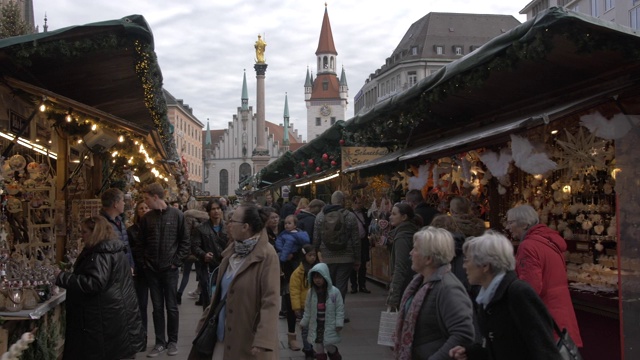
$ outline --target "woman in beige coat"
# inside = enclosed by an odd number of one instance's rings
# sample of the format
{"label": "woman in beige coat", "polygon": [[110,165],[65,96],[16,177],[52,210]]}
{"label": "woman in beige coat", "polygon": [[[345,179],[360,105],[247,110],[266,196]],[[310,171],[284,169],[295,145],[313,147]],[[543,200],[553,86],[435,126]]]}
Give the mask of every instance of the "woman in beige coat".
{"label": "woman in beige coat", "polygon": [[[278,257],[273,247],[269,244],[264,226],[269,215],[252,204],[238,206],[227,223],[227,231],[234,241],[223,253],[224,258],[221,264],[216,284],[216,288],[211,304],[205,311],[198,327],[198,331],[210,313],[226,295],[226,303],[220,312],[220,318],[213,358],[229,360],[242,359],[278,359],[278,314],[280,298],[280,267]],[[204,359],[193,348],[188,359]]]}

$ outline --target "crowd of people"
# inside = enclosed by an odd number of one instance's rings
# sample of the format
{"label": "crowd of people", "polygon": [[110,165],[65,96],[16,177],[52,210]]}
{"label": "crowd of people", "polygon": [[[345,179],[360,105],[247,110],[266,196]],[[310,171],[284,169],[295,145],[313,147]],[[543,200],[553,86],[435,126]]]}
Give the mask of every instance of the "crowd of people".
{"label": "crowd of people", "polygon": [[[368,293],[366,271],[371,246],[375,246],[376,216],[365,209],[366,197],[335,191],[327,204],[321,200],[293,196],[288,203],[278,203],[267,193],[263,205],[251,200],[231,207],[222,197],[202,203],[190,199],[182,212],[179,203],[166,203],[164,190],[160,184],[151,184],[142,189],[143,200],[136,203],[129,228],[124,217],[124,193],[114,188],[103,192],[101,214],[82,221],[83,248],[72,270],[57,273],[57,284],[67,290],[67,334],[63,358],[128,359],[147,349],[147,303],[151,299],[155,343],[145,356],[178,355],[179,309],[192,266],[196,266],[197,289],[192,292],[204,309],[188,359],[275,359],[279,358],[278,318],[286,319],[288,348],[305,353],[305,359],[340,360],[341,329],[350,321],[346,305],[347,294]],[[559,234],[540,223],[536,211],[528,205],[517,206],[507,212],[506,229],[521,244],[516,252],[507,236],[486,228],[468,199],[454,196],[443,213],[427,204],[418,190],[408,191],[405,200],[388,207],[388,221],[391,227],[382,246],[389,247],[391,277],[386,304],[388,310],[398,312],[393,351],[396,359],[560,359],[554,324],[568,333],[579,348],[583,345],[569,294],[563,254],[567,244]],[[183,267],[183,279],[179,283],[179,268]]]}

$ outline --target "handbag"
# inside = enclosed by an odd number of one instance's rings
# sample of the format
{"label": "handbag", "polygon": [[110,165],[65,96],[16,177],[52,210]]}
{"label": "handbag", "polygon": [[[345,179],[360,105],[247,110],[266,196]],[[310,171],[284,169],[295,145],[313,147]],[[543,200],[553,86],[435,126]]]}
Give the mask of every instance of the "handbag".
{"label": "handbag", "polygon": [[392,312],[388,310],[381,312],[377,343],[380,345],[394,347],[394,341],[393,337],[395,330],[399,313],[400,312]]}
{"label": "handbag", "polygon": [[204,324],[198,333],[192,344],[194,349],[199,354],[197,355],[210,358],[213,354],[216,342],[217,342],[217,330],[219,319],[219,315],[226,302],[226,293],[225,295],[218,304],[212,314]]}
{"label": "handbag", "polygon": [[574,342],[571,338],[566,329],[563,329],[562,332],[554,320],[554,328],[559,338],[556,345],[557,349],[558,349],[563,360],[583,360],[583,359],[578,350],[578,348]]}

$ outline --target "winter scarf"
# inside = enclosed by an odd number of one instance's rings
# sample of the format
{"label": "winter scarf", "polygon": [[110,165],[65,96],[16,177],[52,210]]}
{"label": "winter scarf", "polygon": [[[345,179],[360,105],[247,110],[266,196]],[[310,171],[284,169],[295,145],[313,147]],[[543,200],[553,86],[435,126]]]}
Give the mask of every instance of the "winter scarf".
{"label": "winter scarf", "polygon": [[258,241],[259,237],[259,235],[253,237],[242,241],[235,241],[234,245],[235,247],[235,252],[236,256],[241,258],[246,256],[247,255],[253,250]]}
{"label": "winter scarf", "polygon": [[412,357],[412,344],[414,336],[414,331],[417,321],[418,316],[425,298],[431,287],[431,281],[422,285],[423,275],[417,274],[407,287],[402,298],[398,320],[395,332],[394,342],[396,353],[396,359],[405,360],[410,360]]}

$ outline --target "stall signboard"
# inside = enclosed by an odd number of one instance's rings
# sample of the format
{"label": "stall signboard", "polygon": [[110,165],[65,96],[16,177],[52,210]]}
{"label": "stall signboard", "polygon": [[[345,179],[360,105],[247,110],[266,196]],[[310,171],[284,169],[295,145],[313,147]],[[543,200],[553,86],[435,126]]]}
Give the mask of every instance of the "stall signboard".
{"label": "stall signboard", "polygon": [[389,152],[388,148],[376,147],[342,147],[341,160],[342,158],[342,171],[343,171],[357,165],[359,165],[383,156],[388,154]]}

